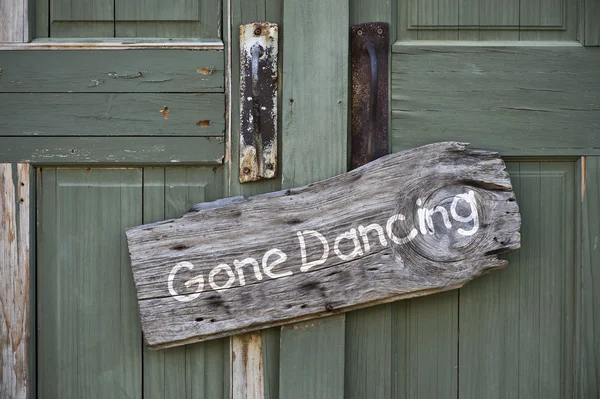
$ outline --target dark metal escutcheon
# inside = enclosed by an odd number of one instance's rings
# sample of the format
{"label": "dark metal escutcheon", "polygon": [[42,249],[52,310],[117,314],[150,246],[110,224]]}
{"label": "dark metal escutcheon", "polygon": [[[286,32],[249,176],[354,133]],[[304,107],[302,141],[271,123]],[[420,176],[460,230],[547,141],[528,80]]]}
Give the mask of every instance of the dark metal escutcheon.
{"label": "dark metal escutcheon", "polygon": [[352,78],[351,125],[351,165],[352,169],[356,168],[380,157],[388,154],[388,111],[389,107],[388,86],[389,23],[374,22],[351,26],[351,70]]}

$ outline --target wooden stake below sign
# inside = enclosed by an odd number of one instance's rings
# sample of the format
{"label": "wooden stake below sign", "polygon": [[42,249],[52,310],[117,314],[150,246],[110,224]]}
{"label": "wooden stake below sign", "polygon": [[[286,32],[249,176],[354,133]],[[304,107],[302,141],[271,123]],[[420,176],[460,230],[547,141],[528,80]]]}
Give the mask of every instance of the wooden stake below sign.
{"label": "wooden stake below sign", "polygon": [[345,174],[300,188],[246,198],[236,197],[197,205],[181,218],[132,228],[126,231],[145,340],[150,348],[165,348],[333,314],[373,305],[457,288],[483,273],[506,266],[507,262],[497,258],[497,254],[520,248],[520,214],[505,165],[497,153],[467,149],[465,144],[446,141],[387,156]]}

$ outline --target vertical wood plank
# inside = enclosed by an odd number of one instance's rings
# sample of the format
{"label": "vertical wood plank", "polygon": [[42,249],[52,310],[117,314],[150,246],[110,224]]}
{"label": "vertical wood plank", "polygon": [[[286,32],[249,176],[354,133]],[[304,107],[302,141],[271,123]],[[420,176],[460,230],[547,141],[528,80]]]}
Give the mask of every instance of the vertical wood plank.
{"label": "vertical wood plank", "polygon": [[[387,304],[366,309],[346,313],[345,356],[345,371],[344,394],[346,398],[390,398],[393,387],[393,370],[392,335],[393,305]],[[381,0],[369,2],[357,0],[350,0],[349,7],[349,13],[350,25],[365,23],[377,21],[390,23],[390,42],[393,43],[396,36],[396,22],[395,16],[397,1]]]}
{"label": "vertical wood plank", "polygon": [[141,223],[141,169],[60,169],[44,168],[42,172],[41,191],[38,203],[39,221],[38,248],[39,252],[37,277],[38,287],[38,390],[48,397],[125,398],[132,399],[141,397],[141,342],[139,319],[124,232],[127,228]]}
{"label": "vertical wood plank", "polygon": [[395,318],[393,347],[395,358],[395,374],[394,397],[403,399],[422,398],[456,399],[458,364],[457,352],[458,332],[458,291],[449,291],[444,293],[394,303]]}
{"label": "vertical wood plank", "polygon": [[346,313],[345,362],[345,386],[344,391],[345,398],[360,398],[383,399],[391,397],[393,386],[393,359],[392,344],[393,304],[388,304]]}
{"label": "vertical wood plank", "polygon": [[600,396],[600,290],[597,285],[600,280],[600,157],[583,157],[579,162],[580,174],[580,189],[578,195],[581,205],[580,235],[581,239],[581,247],[579,251],[580,268],[578,282],[578,303],[577,324],[578,328],[576,352],[576,365],[575,398],[595,398]]}
{"label": "vertical wood plank", "polygon": [[0,341],[0,397],[26,399],[30,394],[30,368],[29,359],[30,317],[30,210],[32,205],[30,199],[30,165],[1,163],[0,168],[0,302],[1,306]]}
{"label": "vertical wood plank", "polygon": [[[225,339],[211,341],[158,351],[144,350],[143,366],[144,372],[144,398],[160,399],[179,398],[222,398],[227,397],[229,378],[228,371],[228,346]],[[144,224],[180,216],[191,208],[196,203],[215,200],[222,197],[223,187],[222,169],[192,167],[174,168],[153,167],[144,169]]]}
{"label": "vertical wood plank", "polygon": [[33,37],[34,28],[33,23],[33,0],[0,0],[0,43],[5,42],[13,42],[17,43],[24,42],[29,42]]}
{"label": "vertical wood plank", "polygon": [[583,27],[584,25],[584,44],[587,46],[600,46],[600,2],[596,0],[584,0]]}
{"label": "vertical wood plank", "polygon": [[[279,393],[279,334],[280,328],[273,328],[262,331],[262,339],[258,341],[256,333],[243,334],[231,337],[230,344],[232,349],[231,354],[232,369],[231,382],[233,398],[277,398]],[[240,75],[240,57],[235,55],[239,48],[239,25],[259,21],[265,21],[279,24],[280,33],[283,28],[281,10],[282,0],[232,0],[230,4],[231,26],[231,42],[228,47],[232,50],[234,55],[230,58],[231,68],[231,93],[239,93]],[[229,120],[231,133],[228,139],[229,161],[226,177],[229,191],[229,195],[252,195],[274,191],[281,189],[281,177],[242,184],[238,182],[239,160],[239,137],[240,121],[234,116],[239,114],[239,96],[234,95],[229,98],[230,111],[233,118]],[[281,75],[281,69],[284,49],[281,45],[279,49],[278,70]],[[260,358],[261,373],[257,374],[254,369],[258,358]],[[281,109],[281,85],[278,94],[278,108]],[[248,355],[241,358],[236,354],[242,351]],[[278,120],[278,130],[281,131],[281,122]],[[277,145],[281,148],[281,137]]]}
{"label": "vertical wood plank", "polygon": [[335,316],[284,326],[281,332],[281,365],[280,398],[299,398],[332,399],[344,397],[344,377],[343,372],[345,361],[343,354],[345,344],[344,336],[345,316],[340,314]]}
{"label": "vertical wood plank", "polygon": [[507,255],[510,264],[506,269],[475,280],[460,290],[460,355],[459,392],[461,398],[505,398],[510,397],[563,398],[572,396],[573,301],[574,253],[573,243],[575,219],[574,200],[574,164],[570,162],[516,162],[508,165],[523,219],[522,230],[522,249],[517,253]]}
{"label": "vertical wood plank", "polygon": [[[312,0],[303,2],[288,0],[283,3],[285,46],[283,69],[282,122],[282,187],[293,187],[319,180],[344,172],[347,166],[348,68],[348,43],[349,5],[347,0],[319,1]],[[344,358],[345,316],[341,315],[315,322],[292,325],[281,330],[280,398],[342,398],[344,394]]]}
{"label": "vertical wood plank", "polygon": [[245,398],[252,399],[264,399],[264,394],[262,344],[262,332],[254,332],[236,336],[232,338],[231,343],[232,359],[232,399],[241,399]]}
{"label": "vertical wood plank", "polygon": [[347,0],[321,1],[314,0],[303,2],[288,0],[284,5],[285,47],[283,70],[282,154],[283,158],[282,176],[284,188],[294,187],[343,173],[347,165],[348,41],[348,27],[349,17]]}

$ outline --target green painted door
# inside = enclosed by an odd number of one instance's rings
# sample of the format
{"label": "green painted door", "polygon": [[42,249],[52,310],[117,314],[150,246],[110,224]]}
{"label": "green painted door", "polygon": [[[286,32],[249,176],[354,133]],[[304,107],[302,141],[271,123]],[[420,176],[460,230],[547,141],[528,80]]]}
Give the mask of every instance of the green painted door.
{"label": "green painted door", "polygon": [[[53,45],[27,51],[1,52],[0,106],[0,162],[32,162],[37,168],[37,236],[35,333],[37,397],[47,398],[228,398],[231,392],[230,340],[224,339],[156,352],[144,349],[123,231],[128,227],[179,216],[196,203],[231,195],[247,195],[305,184],[343,172],[347,168],[348,25],[380,19],[391,23],[391,152],[436,141],[451,140],[471,142],[473,147],[500,151],[507,161],[522,214],[522,250],[508,256],[509,268],[480,278],[457,291],[379,306],[315,321],[261,331],[265,398],[597,398],[600,381],[597,321],[600,297],[597,293],[600,192],[600,111],[600,50],[577,45],[593,23],[578,15],[576,0],[394,0],[361,1],[233,0],[226,2],[149,2],[117,0],[81,7],[79,2],[36,2],[37,35]],[[264,20],[281,23],[280,94],[281,173],[278,179],[243,185],[237,184],[238,91],[237,25]],[[65,49],[85,43],[103,41],[103,50]],[[156,46],[160,38],[182,39],[170,43]]]}

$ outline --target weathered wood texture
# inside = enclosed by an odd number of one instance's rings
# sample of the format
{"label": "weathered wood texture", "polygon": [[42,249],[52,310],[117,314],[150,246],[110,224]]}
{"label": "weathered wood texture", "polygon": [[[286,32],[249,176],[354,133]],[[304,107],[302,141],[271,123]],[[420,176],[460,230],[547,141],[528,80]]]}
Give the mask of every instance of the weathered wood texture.
{"label": "weathered wood texture", "polygon": [[32,205],[30,199],[30,165],[1,163],[0,168],[0,314],[2,321],[0,325],[0,396],[4,398],[26,399],[31,395],[30,384],[30,355],[29,350],[30,328],[30,242],[30,210]]}
{"label": "weathered wood texture", "polygon": [[39,164],[49,164],[62,165],[95,163],[100,164],[137,164],[170,163],[219,165],[223,163],[224,138],[220,137],[76,137],[24,137],[0,137],[0,162],[29,162]]}
{"label": "weathered wood texture", "polygon": [[264,399],[264,376],[262,352],[262,334],[259,332],[253,332],[234,336],[238,338],[231,340],[232,348],[231,347],[232,376],[232,399]]}
{"label": "weathered wood texture", "polygon": [[585,157],[580,164],[581,179],[579,200],[581,201],[581,212],[580,234],[581,240],[580,257],[581,268],[578,281],[580,289],[577,300],[578,305],[577,324],[578,328],[575,391],[578,398],[591,398],[600,396],[600,328],[598,322],[600,318],[600,291],[597,286],[600,278],[600,157]]}
{"label": "weathered wood texture", "polygon": [[[482,273],[505,266],[507,262],[497,259],[497,254],[519,247],[519,213],[502,160],[494,153],[467,150],[462,143],[438,143],[384,158],[341,176],[301,188],[244,199],[240,197],[197,206],[182,218],[128,229],[127,234],[145,339],[150,347],[161,348],[332,314],[359,307],[456,288]],[[286,255],[285,264],[278,266],[277,275],[287,278],[257,279],[246,273],[244,284],[211,273],[218,287],[227,282],[229,291],[197,292],[197,283],[187,284],[187,290],[179,280],[169,289],[165,279],[179,261],[191,262],[194,270],[182,269],[177,280],[206,275],[220,263],[251,257],[267,263],[262,254],[274,247]],[[479,214],[478,229],[463,223],[461,228],[471,229],[472,235],[455,234],[434,217],[428,235],[424,222],[420,223],[422,236],[418,235],[419,216],[415,204],[432,209],[453,204],[455,221],[465,222],[465,209],[456,208],[456,196],[471,191],[476,199],[471,204],[472,215]],[[362,257],[361,242],[354,240],[354,249],[340,244],[341,237],[350,229],[375,223],[386,225],[391,244],[380,245],[374,240]],[[335,236],[334,256],[299,274],[298,268],[330,252],[306,231],[317,231],[333,243]],[[297,232],[307,234],[305,260],[301,260]],[[176,289],[183,295],[198,293],[183,303],[170,295]],[[402,213],[407,221],[394,227],[393,215]],[[414,239],[398,241],[411,234]],[[243,236],[233,237],[234,232],[243,232]]]}
{"label": "weathered wood texture", "polygon": [[410,148],[431,142],[450,139],[468,142],[475,148],[492,148],[504,155],[580,155],[588,153],[600,153],[600,105],[597,100],[600,96],[600,48],[554,48],[509,47],[503,48],[394,46],[392,62],[392,144],[394,151]]}
{"label": "weathered wood texture", "polygon": [[[183,136],[224,136],[224,124],[223,110],[225,101],[224,95],[219,93],[193,93],[183,94],[161,93],[104,93],[100,94],[84,93],[71,94],[21,93],[0,93],[0,119],[4,121],[0,129],[0,136]],[[163,110],[166,106],[168,110],[168,114]]]}
{"label": "weathered wood texture", "polygon": [[33,0],[0,0],[0,43],[5,42],[29,42],[33,37]]}
{"label": "weathered wood texture", "polygon": [[42,168],[38,182],[38,210],[39,214],[37,286],[38,338],[38,392],[49,398],[107,398],[140,399],[142,394],[142,345],[133,284],[130,273],[125,238],[122,232],[129,225],[142,222],[142,169],[90,169]]}
{"label": "weathered wood texture", "polygon": [[216,50],[190,51],[178,49],[147,49],[145,50],[96,50],[84,51],[62,50],[2,51],[0,92],[8,93],[19,92],[72,93],[85,92],[91,93],[138,92],[150,93],[155,92],[183,93],[188,92],[224,92],[223,51]]}
{"label": "weathered wood texture", "polygon": [[564,40],[576,41],[578,24],[577,1],[543,0],[507,0],[503,1],[489,0],[399,0],[397,9],[398,40]]}

